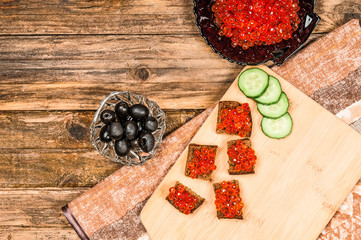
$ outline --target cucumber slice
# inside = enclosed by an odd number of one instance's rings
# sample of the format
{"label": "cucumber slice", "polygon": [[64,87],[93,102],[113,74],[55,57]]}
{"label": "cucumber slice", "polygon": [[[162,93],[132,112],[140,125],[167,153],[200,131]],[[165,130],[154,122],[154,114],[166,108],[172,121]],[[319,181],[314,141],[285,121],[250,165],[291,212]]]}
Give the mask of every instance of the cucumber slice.
{"label": "cucumber slice", "polygon": [[268,74],[262,70],[258,68],[250,68],[252,69],[248,69],[241,73],[238,80],[238,85],[240,90],[248,97],[252,98],[257,97],[262,95],[267,88],[268,86]]}
{"label": "cucumber slice", "polygon": [[292,118],[291,117],[289,113],[287,112],[282,116],[276,119],[266,118],[268,117],[263,117],[262,121],[261,122],[261,127],[264,134],[271,138],[279,139],[284,138],[290,134],[292,130],[293,124]]}
{"label": "cucumber slice", "polygon": [[260,113],[265,117],[272,118],[277,118],[285,114],[288,110],[289,106],[289,102],[287,97],[285,93],[283,91],[279,100],[279,101],[275,103],[270,105],[266,105],[259,103],[257,104],[257,108]]}
{"label": "cucumber slice", "polygon": [[269,84],[266,90],[261,96],[254,99],[256,102],[267,105],[270,104],[276,103],[280,98],[282,91],[281,86],[277,78],[273,77],[274,76],[269,76]]}

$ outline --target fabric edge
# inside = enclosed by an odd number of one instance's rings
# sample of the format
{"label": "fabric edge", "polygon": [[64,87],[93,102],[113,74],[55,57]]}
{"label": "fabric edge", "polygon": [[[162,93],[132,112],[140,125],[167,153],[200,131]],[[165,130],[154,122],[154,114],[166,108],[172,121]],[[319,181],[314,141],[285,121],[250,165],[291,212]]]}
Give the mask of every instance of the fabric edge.
{"label": "fabric edge", "polygon": [[78,222],[77,220],[72,213],[70,209],[67,203],[67,205],[63,206],[61,209],[64,215],[79,237],[80,239],[85,240],[89,240],[89,238]]}

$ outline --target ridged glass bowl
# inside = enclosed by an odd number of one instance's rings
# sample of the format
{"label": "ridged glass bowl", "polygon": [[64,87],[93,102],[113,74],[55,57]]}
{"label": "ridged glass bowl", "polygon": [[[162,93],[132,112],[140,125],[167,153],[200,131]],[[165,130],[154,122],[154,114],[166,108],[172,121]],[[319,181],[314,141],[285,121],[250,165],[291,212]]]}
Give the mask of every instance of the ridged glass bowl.
{"label": "ridged glass bowl", "polygon": [[228,60],[228,61],[242,65],[256,65],[261,64],[271,59],[275,64],[280,65],[287,59],[301,48],[308,38],[320,19],[314,12],[315,0],[300,0],[299,2],[300,10],[298,11],[298,15],[301,21],[296,31],[292,34],[292,38],[273,45],[256,45],[246,50],[244,50],[238,46],[234,48],[232,47],[230,38],[218,35],[219,28],[213,23],[214,15],[211,8],[215,0],[193,0],[194,4],[194,13],[196,17],[196,23],[203,37],[211,48],[222,57]]}
{"label": "ridged glass bowl", "polygon": [[[160,108],[157,103],[154,102],[141,95],[136,94],[126,91],[122,91],[118,92],[113,92],[101,102],[100,106],[96,112],[93,120],[90,127],[90,137],[91,143],[97,150],[100,154],[110,159],[115,162],[119,162],[125,165],[131,166],[132,165],[141,165],[153,157],[156,153],[157,149],[162,142],[162,138],[166,128],[165,119],[165,114]],[[105,124],[101,122],[100,115],[102,111],[108,109],[114,111],[114,106],[120,101],[124,101],[130,106],[136,104],[142,104],[146,106],[149,110],[149,115],[155,117],[158,122],[158,126],[157,130],[152,133],[155,139],[155,144],[153,149],[148,153],[143,152],[139,147],[130,150],[130,152],[127,156],[123,157],[119,157],[115,152],[114,145],[114,141],[107,143],[102,142],[99,136],[100,130]]]}

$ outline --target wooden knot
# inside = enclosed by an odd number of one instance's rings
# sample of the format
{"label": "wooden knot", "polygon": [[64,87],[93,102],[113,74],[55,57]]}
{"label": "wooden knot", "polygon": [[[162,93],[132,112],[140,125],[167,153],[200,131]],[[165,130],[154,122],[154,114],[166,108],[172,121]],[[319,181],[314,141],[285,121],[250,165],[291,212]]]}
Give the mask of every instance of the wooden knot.
{"label": "wooden knot", "polygon": [[139,67],[130,71],[132,76],[135,78],[137,78],[141,80],[146,81],[150,76],[150,70],[148,68],[144,67]]}
{"label": "wooden knot", "polygon": [[78,124],[71,122],[68,126],[67,128],[70,135],[74,138],[79,141],[81,141],[87,138],[88,131],[82,126]]}

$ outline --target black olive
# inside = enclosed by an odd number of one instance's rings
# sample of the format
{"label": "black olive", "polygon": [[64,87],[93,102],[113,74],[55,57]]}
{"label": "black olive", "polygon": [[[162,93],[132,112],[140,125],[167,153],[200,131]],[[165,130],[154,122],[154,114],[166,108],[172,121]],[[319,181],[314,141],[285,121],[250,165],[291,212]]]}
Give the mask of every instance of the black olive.
{"label": "black olive", "polygon": [[129,109],[129,105],[125,102],[118,102],[115,106],[115,111],[117,115],[120,119],[123,118],[125,118],[128,114]]}
{"label": "black olive", "polygon": [[122,126],[119,122],[112,122],[108,127],[107,131],[109,135],[112,139],[117,140],[121,138],[123,136],[124,130]]}
{"label": "black olive", "polygon": [[145,152],[149,152],[153,149],[155,141],[154,137],[151,133],[147,132],[142,132],[139,138],[139,145],[141,149]]}
{"label": "black olive", "polygon": [[134,118],[139,120],[142,119],[143,119],[148,116],[149,112],[148,108],[142,104],[136,104],[132,106],[131,106],[129,111],[130,115],[134,117]]}
{"label": "black olive", "polygon": [[123,157],[121,156],[125,156],[129,153],[130,149],[130,145],[129,142],[125,139],[120,139],[122,140],[117,140],[114,145],[115,151],[117,155]]}
{"label": "black olive", "polygon": [[112,140],[109,135],[107,131],[108,126],[106,125],[102,127],[100,131],[99,137],[101,141],[107,143],[111,141]]}
{"label": "black olive", "polygon": [[115,121],[115,113],[112,111],[107,109],[107,110],[102,111],[101,115],[100,113],[100,118],[103,123],[108,124]]}
{"label": "black olive", "polygon": [[152,117],[148,117],[148,118],[144,120],[144,126],[145,130],[147,130],[151,132],[154,132],[158,127],[158,123],[156,119],[157,118]]}
{"label": "black olive", "polygon": [[134,148],[139,147],[139,138],[136,138],[130,141],[130,143],[131,147]]}
{"label": "black olive", "polygon": [[137,122],[132,121],[128,121],[124,123],[125,136],[128,140],[132,140],[137,137],[138,133],[138,127],[136,123]]}

